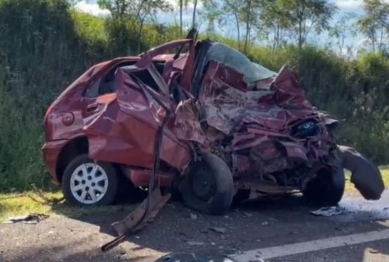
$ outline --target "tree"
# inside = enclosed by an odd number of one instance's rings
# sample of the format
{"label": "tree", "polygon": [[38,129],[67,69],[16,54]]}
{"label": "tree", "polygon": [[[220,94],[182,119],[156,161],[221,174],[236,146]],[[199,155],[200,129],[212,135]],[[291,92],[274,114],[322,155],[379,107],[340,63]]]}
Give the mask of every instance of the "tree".
{"label": "tree", "polygon": [[81,1],[82,0],[69,0],[70,5],[73,6],[77,4],[77,3]]}
{"label": "tree", "polygon": [[360,30],[367,38],[371,44],[374,53],[378,42],[378,47],[381,52],[383,49],[383,40],[387,37],[389,29],[388,19],[389,17],[389,4],[388,4],[382,0],[363,0],[363,8],[365,14],[359,18],[357,23]]}
{"label": "tree", "polygon": [[[355,13],[346,13],[345,15],[340,18],[337,22],[329,31],[329,36],[335,40],[336,44],[339,49],[339,54],[341,55],[345,50],[345,40],[350,37],[355,37],[357,34],[357,30],[355,27],[355,20],[357,16]],[[349,49],[351,48],[346,48]]]}
{"label": "tree", "polygon": [[218,21],[220,26],[224,26],[229,24],[233,21],[235,25],[237,34],[237,39],[238,49],[241,49],[241,26],[245,27],[244,28],[244,37],[243,52],[247,54],[248,48],[249,41],[250,43],[253,26],[258,20],[258,8],[259,4],[263,0],[224,0],[222,4],[218,11],[219,17]]}
{"label": "tree", "polygon": [[274,10],[284,10],[281,15],[284,15],[288,22],[288,28],[294,35],[297,40],[297,43],[300,50],[304,44],[309,34],[313,28],[317,33],[321,33],[324,30],[329,30],[329,23],[332,18],[333,14],[337,11],[337,7],[332,3],[328,0],[279,0],[274,2],[276,4],[280,6]]}
{"label": "tree", "polygon": [[[133,12],[136,12],[136,17],[137,21],[139,24],[139,31],[138,38],[141,39],[142,37],[143,30],[144,24],[148,18],[155,18],[156,14],[159,10],[164,11],[172,11],[172,6],[169,4],[164,0],[136,0],[138,1],[134,1],[138,4],[134,6]],[[138,52],[139,54],[141,48],[140,43],[140,41],[138,41]]]}
{"label": "tree", "polygon": [[197,8],[198,0],[193,0],[194,7],[193,8],[192,23],[192,27],[193,29],[196,25],[196,16]]}
{"label": "tree", "polygon": [[198,11],[199,16],[201,17],[203,21],[206,21],[207,25],[206,32],[207,37],[215,35],[216,32],[215,27],[215,22],[217,22],[220,18],[222,14],[221,11],[218,1],[212,0],[202,0],[202,2],[204,7],[203,9]]}
{"label": "tree", "polygon": [[223,10],[226,15],[224,18],[226,20],[231,20],[231,14],[235,19],[238,35],[238,44],[240,48],[240,31],[242,25],[244,29],[244,42],[242,50],[246,55],[249,51],[248,48],[250,43],[263,33],[263,26],[262,15],[265,3],[268,1],[264,0],[243,0],[239,1],[235,0],[226,0],[223,6]]}
{"label": "tree", "polygon": [[251,31],[251,27],[253,23],[254,17],[255,7],[253,7],[254,3],[253,4],[253,0],[245,0],[244,2],[244,6],[241,10],[242,14],[241,15],[242,18],[241,19],[245,24],[245,37],[243,51],[245,53],[247,53],[247,49],[250,35]]}
{"label": "tree", "polygon": [[126,17],[128,5],[133,1],[129,0],[98,0],[98,3],[101,8],[104,8],[110,10],[112,14],[113,18],[123,18],[125,15]]}
{"label": "tree", "polygon": [[263,24],[266,29],[269,36],[273,38],[272,42],[272,46],[273,50],[279,49],[283,45],[285,41],[285,33],[291,26],[291,22],[288,17],[288,11],[282,8],[280,1],[272,2],[269,1],[264,3],[263,8],[262,18]]}
{"label": "tree", "polygon": [[114,19],[119,19],[124,20],[130,23],[132,27],[138,29],[137,40],[137,52],[139,53],[141,49],[141,42],[144,25],[147,20],[155,17],[158,11],[172,11],[172,7],[169,3],[164,0],[99,0],[98,2],[101,7],[105,8],[110,10]]}
{"label": "tree", "polygon": [[[237,38],[238,50],[241,47],[240,34],[241,12],[240,14],[239,10],[243,9],[244,2],[239,0],[224,0],[221,5],[216,8],[218,16],[219,16],[218,22],[221,27],[225,26],[231,23],[232,20],[235,25],[237,34]],[[233,19],[230,18],[233,17]]]}
{"label": "tree", "polygon": [[188,6],[189,2],[189,0],[178,0],[179,9],[180,23],[180,37],[184,36],[183,35],[183,8]]}

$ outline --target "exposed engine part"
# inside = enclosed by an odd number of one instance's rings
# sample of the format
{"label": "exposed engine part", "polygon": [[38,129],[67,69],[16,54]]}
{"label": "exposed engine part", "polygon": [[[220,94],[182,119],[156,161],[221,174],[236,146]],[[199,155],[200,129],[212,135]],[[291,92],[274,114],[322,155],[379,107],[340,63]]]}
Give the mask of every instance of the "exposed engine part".
{"label": "exposed engine part", "polygon": [[305,121],[300,124],[293,127],[291,135],[294,137],[301,139],[314,136],[318,134],[320,130],[318,123],[314,120],[307,120],[309,121]]}

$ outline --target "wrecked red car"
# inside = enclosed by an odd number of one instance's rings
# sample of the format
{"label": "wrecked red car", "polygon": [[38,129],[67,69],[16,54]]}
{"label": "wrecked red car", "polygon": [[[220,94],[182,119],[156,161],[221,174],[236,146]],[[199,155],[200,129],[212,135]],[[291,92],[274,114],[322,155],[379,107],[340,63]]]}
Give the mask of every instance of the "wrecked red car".
{"label": "wrecked red car", "polygon": [[357,153],[353,154],[354,160],[349,162],[346,150],[340,151],[333,133],[340,123],[334,118],[314,108],[307,100],[296,75],[286,65],[277,73],[251,61],[238,51],[223,44],[206,40],[200,41],[191,38],[175,41],[159,46],[137,57],[124,57],[101,63],[90,68],[65,90],[48,109],[45,118],[46,142],[42,148],[46,164],[54,182],[61,185],[67,202],[82,205],[106,205],[113,202],[124,179],[129,180],[134,188],[149,187],[152,175],[159,187],[178,189],[186,205],[193,209],[212,214],[221,214],[229,209],[233,199],[242,200],[272,194],[283,194],[290,191],[299,190],[310,200],[318,204],[334,205],[340,201],[344,193],[345,181],[344,168],[353,169],[352,180],[366,199],[379,199],[384,188],[379,170],[373,165],[354,168],[352,162],[363,157]]}

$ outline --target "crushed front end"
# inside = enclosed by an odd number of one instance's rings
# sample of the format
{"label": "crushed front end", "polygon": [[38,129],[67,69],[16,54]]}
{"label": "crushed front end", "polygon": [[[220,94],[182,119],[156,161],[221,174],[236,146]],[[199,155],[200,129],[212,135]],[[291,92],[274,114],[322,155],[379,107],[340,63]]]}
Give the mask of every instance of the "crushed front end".
{"label": "crushed front end", "polygon": [[[284,193],[296,189],[304,192],[311,181],[321,173],[335,174],[340,159],[334,160],[340,154],[332,131],[338,124],[337,120],[318,110],[307,101],[296,74],[286,66],[276,73],[252,62],[240,52],[222,44],[209,41],[197,42],[193,70],[190,90],[194,97],[180,103],[176,111],[176,134],[180,139],[194,141],[197,147],[208,150],[223,159],[228,165],[234,177],[235,191],[245,190],[250,192],[250,198],[273,193]],[[338,183],[339,191],[344,190],[344,179]],[[181,115],[185,115],[186,121],[182,121]]]}

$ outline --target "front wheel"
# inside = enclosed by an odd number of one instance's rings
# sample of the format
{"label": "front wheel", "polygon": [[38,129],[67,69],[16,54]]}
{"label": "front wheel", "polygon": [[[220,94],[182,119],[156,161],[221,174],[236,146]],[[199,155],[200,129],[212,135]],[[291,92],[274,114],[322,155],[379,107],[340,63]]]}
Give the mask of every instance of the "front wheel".
{"label": "front wheel", "polygon": [[62,187],[65,198],[70,204],[81,206],[100,205],[109,205],[115,200],[118,189],[118,179],[117,172],[111,164],[102,162],[95,162],[89,158],[87,154],[79,156],[72,160],[65,170],[62,180]]}
{"label": "front wheel", "polygon": [[315,178],[308,182],[307,186],[303,192],[308,201],[314,204],[322,206],[333,206],[338,204],[341,200],[343,196],[345,188],[345,173],[341,161],[338,157],[334,151],[329,156],[329,162],[332,166],[332,167],[320,169],[317,173]]}
{"label": "front wheel", "polygon": [[193,164],[189,173],[180,186],[180,190],[185,204],[189,207],[195,210],[208,214],[217,215],[222,214],[228,211],[231,205],[234,193],[233,180],[232,175],[226,163],[214,154],[207,152],[202,152],[200,155],[200,160]]}

